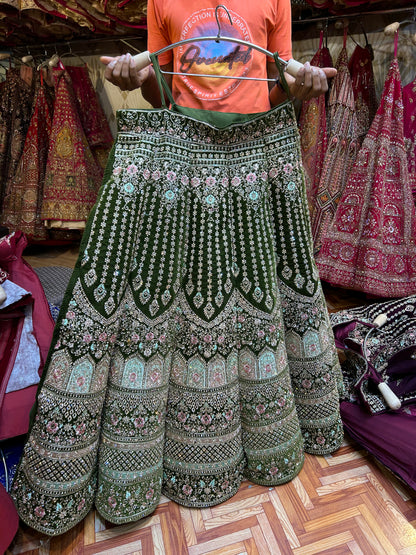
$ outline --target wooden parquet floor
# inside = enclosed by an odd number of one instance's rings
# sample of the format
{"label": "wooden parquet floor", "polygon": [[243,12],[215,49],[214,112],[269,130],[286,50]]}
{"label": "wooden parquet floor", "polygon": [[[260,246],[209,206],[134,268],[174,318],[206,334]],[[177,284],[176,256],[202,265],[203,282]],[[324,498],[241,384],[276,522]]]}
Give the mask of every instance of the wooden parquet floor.
{"label": "wooden parquet floor", "polygon": [[[292,482],[278,487],[268,488],[245,481],[237,494],[227,502],[209,509],[189,509],[163,498],[152,516],[132,524],[115,526],[103,521],[95,511],[91,511],[84,521],[62,536],[48,538],[22,524],[7,554],[56,555],[82,554],[123,555],[206,555],[267,555],[313,555],[317,554],[334,555],[416,555],[416,493],[401,482],[370,455],[347,437],[342,447],[331,456],[317,457],[307,455],[303,469]],[[64,251],[62,256],[28,256],[27,260],[34,266],[49,265],[71,265],[76,251]],[[330,310],[361,304],[363,300],[335,291],[326,292]]]}

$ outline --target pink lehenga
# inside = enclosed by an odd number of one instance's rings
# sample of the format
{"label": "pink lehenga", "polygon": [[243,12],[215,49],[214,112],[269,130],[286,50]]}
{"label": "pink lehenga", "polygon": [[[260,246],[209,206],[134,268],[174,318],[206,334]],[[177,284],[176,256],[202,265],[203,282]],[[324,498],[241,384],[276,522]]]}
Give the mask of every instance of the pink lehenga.
{"label": "pink lehenga", "polygon": [[329,97],[328,138],[328,144],[317,193],[314,198],[311,219],[312,230],[315,252],[319,251],[321,244],[321,238],[325,233],[333,218],[357,153],[357,125],[355,113],[355,103],[350,74],[348,68],[348,60],[345,34],[344,44],[336,64],[338,72],[333,81]]}
{"label": "pink lehenga", "polygon": [[397,36],[395,54],[389,70],[378,111],[362,146],[341,199],[332,224],[322,240],[322,247],[317,260],[320,277],[334,285],[362,291],[368,294],[384,297],[404,297],[416,293],[416,216],[408,174],[406,151],[403,134],[403,109],[401,80],[397,56]]}
{"label": "pink lehenga", "polygon": [[[321,96],[303,102],[299,119],[299,126],[301,145],[302,158],[305,176],[305,185],[309,208],[310,212],[312,212],[321,176],[321,171],[327,148],[326,100],[326,95]],[[319,48],[311,61],[311,65],[319,67],[332,67],[333,63],[329,50],[326,46],[323,46],[323,31],[321,31]]]}

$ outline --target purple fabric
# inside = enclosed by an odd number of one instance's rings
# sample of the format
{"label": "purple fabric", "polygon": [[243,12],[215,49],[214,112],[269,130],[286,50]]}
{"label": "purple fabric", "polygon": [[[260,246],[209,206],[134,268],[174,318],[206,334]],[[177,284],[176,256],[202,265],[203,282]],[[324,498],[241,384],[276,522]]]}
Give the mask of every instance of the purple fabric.
{"label": "purple fabric", "polygon": [[351,437],[377,458],[381,462],[390,469],[412,488],[416,491],[416,415],[405,411],[385,413],[372,415],[356,404],[344,401],[341,405],[341,415],[345,429]]}

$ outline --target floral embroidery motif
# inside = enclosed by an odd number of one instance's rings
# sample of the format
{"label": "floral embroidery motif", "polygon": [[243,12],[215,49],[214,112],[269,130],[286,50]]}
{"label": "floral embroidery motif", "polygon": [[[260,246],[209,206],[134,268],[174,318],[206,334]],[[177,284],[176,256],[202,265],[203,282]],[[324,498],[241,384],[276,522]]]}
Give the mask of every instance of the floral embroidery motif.
{"label": "floral embroidery motif", "polygon": [[[304,449],[320,454],[335,450],[343,439],[338,407],[339,368],[326,309],[311,251],[310,226],[305,202],[296,123],[291,105],[287,104],[244,124],[218,129],[196,119],[167,111],[119,111],[119,133],[96,207],[92,212],[80,252],[80,261],[63,304],[47,372],[39,398],[37,417],[12,490],[21,517],[33,527],[49,534],[60,534],[82,519],[94,502],[101,516],[115,523],[130,522],[152,513],[162,493],[188,507],[209,507],[234,496],[244,475],[259,484],[276,485],[292,479],[302,467]],[[285,277],[284,268],[291,268],[292,275]]]}

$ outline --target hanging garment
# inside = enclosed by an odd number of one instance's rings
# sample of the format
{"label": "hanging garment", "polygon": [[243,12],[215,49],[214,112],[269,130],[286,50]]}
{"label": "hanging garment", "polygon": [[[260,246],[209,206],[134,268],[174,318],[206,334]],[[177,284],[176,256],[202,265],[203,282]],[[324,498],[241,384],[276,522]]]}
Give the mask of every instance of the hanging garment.
{"label": "hanging garment", "polygon": [[78,111],[85,135],[90,148],[100,168],[104,170],[111,147],[113,143],[113,139],[110,128],[103,109],[100,103],[96,92],[90,79],[87,66],[66,66],[66,69],[71,79],[75,95],[78,105]]}
{"label": "hanging garment", "polygon": [[153,110],[125,110],[118,112],[119,133],[107,167],[104,183],[82,239],[79,259],[63,302],[39,396],[36,418],[13,487],[13,496],[22,519],[34,528],[51,535],[63,533],[84,518],[94,503],[103,518],[115,523],[134,521],[153,512],[162,493],[188,507],[210,507],[235,495],[244,476],[261,485],[278,485],[295,477],[303,463],[303,451],[319,454],[335,451],[342,441],[338,388],[341,375],[325,303],[312,253],[296,119],[289,101],[264,114],[231,114],[176,107]]}
{"label": "hanging garment", "polygon": [[[327,148],[326,98],[326,95],[322,95],[307,101],[303,101],[299,119],[299,129],[300,133],[303,165],[305,172],[305,183],[306,191],[310,213],[312,213],[321,176],[321,172]],[[319,67],[333,67],[332,59],[328,48],[323,46],[323,30],[321,34],[319,49],[311,61],[311,65]]]}
{"label": "hanging garment", "polygon": [[41,214],[41,218],[53,227],[53,222],[58,222],[59,227],[73,228],[84,227],[90,211],[96,200],[98,191],[101,181],[101,173],[88,144],[82,127],[70,78],[66,70],[61,67],[53,68],[55,87],[55,102],[49,150],[46,167],[44,191]]}
{"label": "hanging garment", "polygon": [[351,79],[348,68],[348,62],[347,51],[345,46],[346,36],[344,36],[344,46],[338,58],[336,66],[338,72],[333,81],[330,92],[328,110],[328,145],[322,168],[321,177],[317,193],[314,199],[311,221],[315,251],[319,251],[322,237],[332,220],[356,156],[357,148],[357,123],[355,113],[355,105]]}
{"label": "hanging garment", "polygon": [[404,111],[403,126],[405,144],[407,153],[408,165],[409,180],[412,191],[413,197],[416,203],[416,77],[412,82],[407,84],[402,90]]}
{"label": "hanging garment", "polygon": [[396,54],[390,67],[385,84],[379,109],[360,151],[340,202],[332,225],[322,239],[322,248],[317,259],[317,263],[321,278],[337,286],[359,290],[369,294],[384,297],[404,297],[416,293],[416,215],[408,175],[407,160],[403,134],[403,109],[400,74]]}
{"label": "hanging garment", "polygon": [[374,78],[372,62],[373,56],[372,46],[368,42],[364,48],[357,44],[351,57],[348,65],[354,94],[355,104],[355,111],[357,123],[358,144],[361,145],[368,131],[373,120],[378,107],[377,104]]}
{"label": "hanging garment", "polygon": [[19,67],[8,70],[5,84],[0,97],[0,212],[2,207],[5,194],[9,180],[13,178],[22,153],[26,136],[30,121],[32,111],[34,96],[34,87],[26,82],[21,76]]}
{"label": "hanging garment", "polygon": [[37,91],[34,103],[34,107],[22,154],[14,176],[9,182],[3,205],[2,222],[12,231],[21,230],[29,239],[42,240],[48,238],[48,233],[40,216],[43,198],[45,172],[49,143],[49,139],[52,127],[52,113],[53,107],[50,101],[50,96],[46,90],[46,85],[42,82]]}

